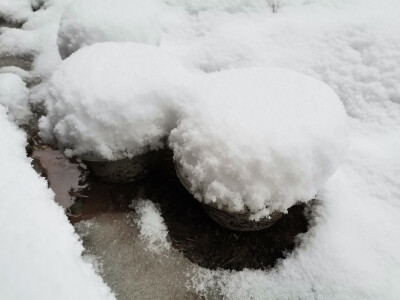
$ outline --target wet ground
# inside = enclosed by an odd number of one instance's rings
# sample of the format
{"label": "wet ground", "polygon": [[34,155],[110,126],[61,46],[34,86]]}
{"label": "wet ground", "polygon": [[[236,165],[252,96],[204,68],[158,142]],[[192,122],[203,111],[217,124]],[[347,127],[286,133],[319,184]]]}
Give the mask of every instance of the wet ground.
{"label": "wet ground", "polygon": [[256,232],[236,232],[225,229],[213,221],[203,210],[199,202],[192,197],[182,185],[175,174],[171,152],[165,151],[158,166],[149,177],[138,182],[122,183],[108,183],[99,180],[90,173],[81,162],[67,158],[54,147],[37,143],[31,156],[35,158],[35,164],[48,179],[50,186],[56,192],[56,199],[65,209],[72,224],[107,214],[122,215],[131,211],[130,205],[134,199],[148,199],[159,204],[161,211],[169,232],[169,237],[173,247],[182,253],[186,258],[200,266],[212,269],[221,268],[240,270],[244,268],[267,269],[273,266],[278,259],[282,258],[296,246],[296,236],[307,231],[308,223],[305,213],[311,207],[303,204],[292,207],[286,215],[274,225],[268,229]]}

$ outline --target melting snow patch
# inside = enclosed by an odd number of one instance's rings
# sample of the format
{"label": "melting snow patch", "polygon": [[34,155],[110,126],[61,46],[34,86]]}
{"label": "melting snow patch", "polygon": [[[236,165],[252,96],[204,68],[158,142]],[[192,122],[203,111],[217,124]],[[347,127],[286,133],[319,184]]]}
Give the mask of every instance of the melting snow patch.
{"label": "melting snow patch", "polygon": [[147,241],[147,248],[151,251],[160,254],[160,253],[168,251],[171,247],[169,242],[167,241],[168,231],[161,214],[159,207],[150,200],[139,200],[135,206],[135,210],[138,215],[137,224],[140,230],[140,236]]}

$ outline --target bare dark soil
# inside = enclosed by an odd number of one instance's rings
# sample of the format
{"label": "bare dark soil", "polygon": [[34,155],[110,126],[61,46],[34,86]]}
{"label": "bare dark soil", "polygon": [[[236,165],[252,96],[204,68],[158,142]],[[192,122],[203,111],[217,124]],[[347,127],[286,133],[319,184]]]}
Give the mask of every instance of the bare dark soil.
{"label": "bare dark soil", "polygon": [[[166,151],[156,170],[147,178],[138,182],[124,183],[108,183],[98,180],[77,161],[68,160],[81,170],[80,184],[82,189],[69,189],[69,194],[75,203],[65,210],[71,222],[74,223],[94,217],[104,213],[129,211],[132,200],[140,198],[149,199],[159,204],[169,232],[169,237],[173,246],[191,261],[203,267],[212,269],[221,268],[239,270],[246,268],[261,269],[267,269],[275,265],[278,259],[283,258],[295,248],[297,235],[306,232],[308,227],[308,222],[305,214],[311,205],[307,206],[303,204],[292,207],[285,216],[270,228],[256,232],[237,232],[228,230],[215,223],[203,210],[199,202],[193,198],[181,184],[175,173],[172,158],[172,153]],[[63,164],[55,164],[50,160],[46,162],[42,161],[41,166],[46,165],[48,169],[41,173],[49,173],[51,168],[60,168]],[[54,157],[54,155],[47,156],[42,154],[42,159],[49,157]],[[59,186],[62,182],[54,183],[50,182],[51,186],[55,184]],[[55,151],[54,146],[48,150]]]}

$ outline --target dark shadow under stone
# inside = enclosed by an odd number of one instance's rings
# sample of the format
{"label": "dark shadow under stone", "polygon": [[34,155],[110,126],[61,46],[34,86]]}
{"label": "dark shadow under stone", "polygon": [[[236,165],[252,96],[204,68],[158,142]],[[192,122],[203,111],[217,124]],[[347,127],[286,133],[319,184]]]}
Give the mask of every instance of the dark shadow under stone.
{"label": "dark shadow under stone", "polygon": [[121,184],[101,182],[89,174],[87,178],[88,187],[78,193],[79,201],[69,209],[69,216],[72,223],[91,218],[102,213],[113,211],[127,211],[133,199],[149,199],[159,204],[163,217],[168,228],[169,236],[173,247],[179,250],[189,260],[203,267],[211,269],[222,268],[236,270],[241,270],[245,268],[262,269],[267,269],[274,266],[277,261],[293,250],[296,245],[296,236],[307,231],[308,223],[305,213],[308,207],[304,204],[296,205],[289,209],[289,213],[285,215],[276,224],[269,228],[258,232],[237,232],[228,230],[215,223],[203,210],[200,203],[191,196],[176,177],[170,153],[166,153],[156,170],[148,178],[138,182]]}
{"label": "dark shadow under stone", "polygon": [[[264,230],[253,232],[238,232],[225,229],[213,221],[204,211],[201,205],[183,186],[176,176],[171,151],[165,151],[160,155],[161,159],[155,170],[147,178],[137,182],[121,183],[111,183],[100,181],[78,163],[71,160],[81,171],[79,186],[86,186],[81,189],[71,191],[70,194],[76,202],[65,210],[72,224],[83,220],[87,220],[105,213],[130,211],[132,200],[138,199],[148,199],[159,204],[163,217],[168,228],[169,236],[173,247],[181,252],[189,260],[203,267],[211,269],[221,268],[235,270],[241,270],[245,268],[260,269],[267,269],[273,267],[277,261],[292,251],[296,245],[297,235],[307,231],[309,224],[306,216],[312,205],[300,204],[294,206],[278,221],[271,227]],[[39,138],[31,138],[31,150],[52,151],[60,151],[55,147],[41,143]],[[59,164],[46,163],[56,170],[50,170],[56,173]],[[66,181],[56,183],[61,184]]]}

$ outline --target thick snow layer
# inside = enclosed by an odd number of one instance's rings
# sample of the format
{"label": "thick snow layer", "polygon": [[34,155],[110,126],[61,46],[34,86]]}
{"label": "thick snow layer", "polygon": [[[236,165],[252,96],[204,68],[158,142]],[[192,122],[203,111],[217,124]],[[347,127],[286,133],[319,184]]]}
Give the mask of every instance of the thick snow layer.
{"label": "thick snow layer", "polygon": [[127,41],[150,44],[159,44],[161,38],[160,17],[160,4],[152,0],[143,1],[139,0],[77,0],[66,9],[62,17],[58,34],[58,47],[62,58],[66,58],[80,48],[99,42],[114,41],[123,42]]}
{"label": "thick snow layer", "polygon": [[135,210],[139,217],[136,222],[140,230],[140,236],[147,241],[147,248],[151,251],[157,253],[162,253],[170,249],[170,244],[167,240],[167,236],[168,232],[160,211],[159,207],[150,200],[144,200],[140,199],[136,202],[135,200],[134,206]]}
{"label": "thick snow layer", "polygon": [[198,200],[216,205],[230,211],[248,211],[255,213],[268,207],[266,213],[277,210],[284,212],[298,201],[307,201],[313,198],[336,169],[343,157],[347,142],[347,118],[343,105],[335,93],[324,83],[299,73],[283,69],[258,69],[254,68],[218,72],[204,76],[196,82],[195,100],[182,105],[182,119],[170,137],[170,144],[174,152],[174,158],[183,175],[188,178],[190,184],[189,188]]}
{"label": "thick snow layer", "polygon": [[175,127],[176,119],[174,107],[174,101],[183,96],[181,86],[186,80],[187,71],[178,61],[158,48],[150,45],[130,43],[99,43],[81,49],[64,61],[60,67],[54,74],[50,82],[49,113],[47,117],[41,120],[42,136],[48,140],[54,136],[63,147],[71,147],[69,154],[86,154],[91,152],[108,159],[115,159],[132,156],[143,153],[149,149],[158,149],[164,146],[162,139],[168,135],[171,129]]}
{"label": "thick snow layer", "polygon": [[11,120],[20,125],[28,122],[29,117],[30,113],[28,102],[29,91],[26,87],[24,81],[17,75],[9,73],[0,74],[0,105],[4,106],[8,109],[8,113]]}
{"label": "thick snow layer", "polygon": [[109,289],[94,272],[91,266],[83,261],[81,255],[83,248],[62,210],[53,200],[53,193],[47,187],[46,181],[34,172],[30,164],[30,159],[25,156],[25,135],[7,120],[5,108],[0,105],[0,140],[4,142],[0,148],[0,167],[1,171],[0,180],[0,237],[1,241],[0,254],[0,298],[5,299],[114,299]]}

